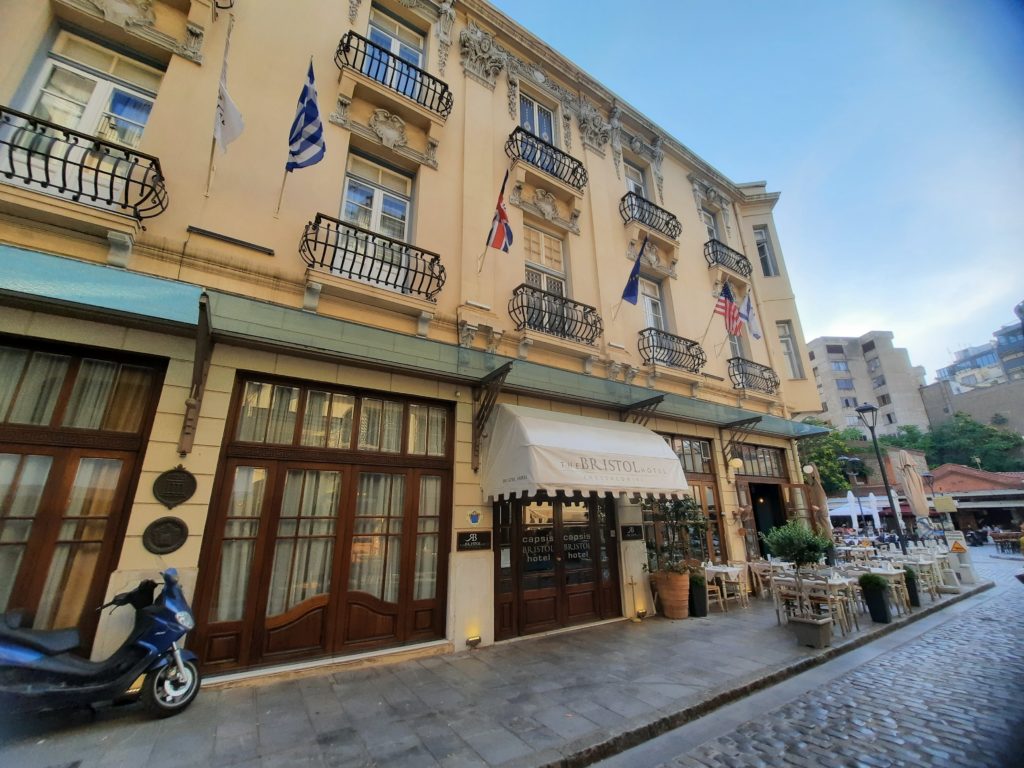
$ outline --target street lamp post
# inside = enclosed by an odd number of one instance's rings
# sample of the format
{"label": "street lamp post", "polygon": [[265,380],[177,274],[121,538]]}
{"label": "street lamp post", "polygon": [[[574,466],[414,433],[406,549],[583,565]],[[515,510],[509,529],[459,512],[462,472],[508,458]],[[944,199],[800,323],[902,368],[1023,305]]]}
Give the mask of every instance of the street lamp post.
{"label": "street lamp post", "polygon": [[897,500],[894,496],[890,487],[884,463],[881,454],[875,431],[878,414],[878,408],[870,403],[865,403],[854,408],[862,423],[869,429],[880,470],[885,491],[891,507],[894,513],[896,533],[899,538],[901,548],[906,554],[906,546],[901,517],[901,510]]}

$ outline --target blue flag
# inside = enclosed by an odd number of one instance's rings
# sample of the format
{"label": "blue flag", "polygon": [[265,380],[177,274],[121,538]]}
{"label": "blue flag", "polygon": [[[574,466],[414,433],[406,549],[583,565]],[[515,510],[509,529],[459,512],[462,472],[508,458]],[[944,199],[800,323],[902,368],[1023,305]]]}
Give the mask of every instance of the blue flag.
{"label": "blue flag", "polygon": [[311,60],[306,81],[303,86],[298,102],[296,115],[289,132],[289,154],[286,168],[287,172],[312,165],[322,160],[325,154],[325,145],[317,98],[312,61]]}
{"label": "blue flag", "polygon": [[649,238],[645,235],[643,242],[638,252],[622,294],[622,300],[626,301],[634,305],[637,304],[639,293],[640,265],[642,256],[646,247]]}

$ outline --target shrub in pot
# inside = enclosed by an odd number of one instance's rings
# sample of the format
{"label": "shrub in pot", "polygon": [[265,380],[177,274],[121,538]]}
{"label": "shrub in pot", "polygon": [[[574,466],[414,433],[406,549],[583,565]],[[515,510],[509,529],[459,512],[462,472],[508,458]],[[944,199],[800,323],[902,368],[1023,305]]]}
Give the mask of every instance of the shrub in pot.
{"label": "shrub in pot", "polygon": [[[816,533],[798,520],[791,520],[783,526],[776,527],[761,536],[771,554],[776,557],[793,562],[796,567],[796,577],[799,593],[803,593],[800,569],[804,567],[818,563],[833,544],[832,540]],[[819,648],[828,647],[831,643],[832,626],[831,617],[823,617],[815,615],[812,605],[801,601],[796,614],[789,617],[789,625],[796,634],[799,644]]]}
{"label": "shrub in pot", "polygon": [[918,587],[918,578],[916,573],[912,567],[904,566],[904,576],[911,607],[920,607],[921,605]]}
{"label": "shrub in pot", "polygon": [[889,585],[885,578],[877,574],[865,573],[860,576],[858,581],[870,614],[873,621],[877,623],[891,623],[892,617],[888,599]]}

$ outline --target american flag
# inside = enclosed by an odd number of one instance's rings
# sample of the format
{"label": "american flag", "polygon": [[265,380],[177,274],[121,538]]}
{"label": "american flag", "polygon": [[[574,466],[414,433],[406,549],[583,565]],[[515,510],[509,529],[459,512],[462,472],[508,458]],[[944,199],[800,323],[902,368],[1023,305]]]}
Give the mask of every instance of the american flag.
{"label": "american flag", "polygon": [[740,312],[728,283],[724,283],[713,313],[724,316],[725,326],[728,334],[732,336],[738,336],[742,328],[743,322],[740,316]]}
{"label": "american flag", "polygon": [[495,212],[487,240],[487,246],[507,253],[513,241],[512,229],[510,225],[503,197],[509,173],[506,171],[498,198]]}

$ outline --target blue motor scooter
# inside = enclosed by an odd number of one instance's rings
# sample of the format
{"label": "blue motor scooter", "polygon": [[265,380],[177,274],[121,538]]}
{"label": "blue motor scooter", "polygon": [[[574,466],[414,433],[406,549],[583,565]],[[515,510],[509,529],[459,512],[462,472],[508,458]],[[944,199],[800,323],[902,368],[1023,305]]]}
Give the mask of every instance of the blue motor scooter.
{"label": "blue motor scooter", "polygon": [[130,635],[112,656],[102,661],[92,662],[70,653],[79,645],[78,629],[38,630],[21,627],[23,616],[18,610],[0,615],[0,706],[5,711],[35,712],[45,710],[88,706],[121,700],[139,677],[145,676],[141,691],[142,702],[157,718],[174,715],[186,708],[198,693],[201,681],[195,654],[179,648],[178,643],[194,626],[193,616],[180,587],[176,569],[169,569],[163,573],[163,589],[155,600],[156,581],[145,580],[131,591],[119,594],[99,609],[131,605],[135,610],[135,623]]}

